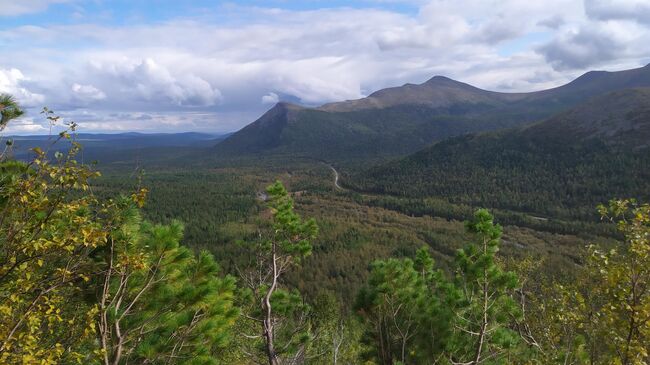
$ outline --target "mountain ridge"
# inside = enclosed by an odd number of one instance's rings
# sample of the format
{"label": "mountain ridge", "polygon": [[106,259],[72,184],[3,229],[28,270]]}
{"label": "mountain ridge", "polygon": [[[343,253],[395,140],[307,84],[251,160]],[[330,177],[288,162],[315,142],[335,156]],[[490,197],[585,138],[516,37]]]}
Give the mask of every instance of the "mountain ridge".
{"label": "mountain ridge", "polygon": [[362,99],[325,104],[319,107],[312,108],[286,103],[278,103],[258,119],[227,138],[215,147],[215,153],[226,158],[230,155],[283,154],[329,160],[336,162],[347,160],[381,160],[409,154],[439,140],[463,134],[514,127],[545,119],[557,113],[568,109],[592,97],[614,91],[637,87],[650,87],[650,65],[635,69],[612,72],[599,71],[589,72],[564,85],[555,88],[527,93],[503,93],[485,90],[442,76],[435,76],[421,84],[411,84],[379,90]]}

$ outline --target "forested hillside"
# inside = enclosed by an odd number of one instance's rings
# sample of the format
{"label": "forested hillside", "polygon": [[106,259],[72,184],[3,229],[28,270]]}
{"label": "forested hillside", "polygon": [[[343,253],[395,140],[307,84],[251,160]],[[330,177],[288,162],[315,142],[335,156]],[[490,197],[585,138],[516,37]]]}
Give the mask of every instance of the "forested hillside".
{"label": "forested hillside", "polygon": [[382,109],[380,113],[373,109],[341,113],[333,113],[286,104],[278,104],[257,121],[216,145],[214,152],[216,158],[248,155],[252,157],[271,154],[298,157],[305,157],[335,161],[358,160],[372,161],[392,156],[405,154],[427,145],[432,141],[469,132],[504,127],[510,125],[497,119],[492,121],[486,120],[479,123],[468,115],[465,111],[483,107],[471,105],[454,105],[459,110],[437,110],[422,106],[396,106]]}
{"label": "forested hillside", "polygon": [[490,133],[467,135],[446,140],[406,158],[373,168],[343,181],[356,189],[382,194],[386,193],[410,197],[444,197],[454,203],[483,206],[535,213],[543,216],[588,219],[595,216],[591,207],[612,197],[626,196],[647,199],[650,188],[650,147],[650,89],[642,88],[615,92],[595,99],[543,122],[527,127]]}

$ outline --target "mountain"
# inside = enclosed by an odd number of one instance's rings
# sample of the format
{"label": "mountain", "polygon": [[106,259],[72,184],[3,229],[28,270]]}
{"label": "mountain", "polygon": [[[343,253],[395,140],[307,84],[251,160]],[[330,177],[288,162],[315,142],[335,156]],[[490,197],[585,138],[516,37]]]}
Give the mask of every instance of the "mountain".
{"label": "mountain", "polygon": [[381,109],[403,105],[417,105],[429,107],[433,109],[442,108],[447,108],[462,104],[475,105],[487,105],[491,106],[502,105],[504,101],[517,99],[520,95],[492,92],[483,90],[464,83],[453,80],[443,76],[435,76],[421,85],[407,84],[403,86],[384,89],[373,93],[366,98],[335,103],[325,104],[317,109],[329,112],[349,112],[370,109]]}
{"label": "mountain", "polygon": [[215,148],[217,155],[226,156],[284,154],[294,157],[305,157],[340,161],[354,159],[372,159],[405,154],[427,145],[432,141],[468,132],[480,130],[489,123],[491,128],[508,125],[497,122],[486,122],[480,125],[466,117],[419,106],[397,106],[378,110],[372,109],[341,113],[327,112],[316,109],[310,109],[288,104],[278,104],[259,119],[220,143]]}
{"label": "mountain", "polygon": [[493,130],[521,125],[544,119],[556,113],[570,108],[592,97],[613,91],[639,87],[650,87],[650,65],[640,68],[617,72],[591,71],[565,85],[552,89],[528,93],[503,93],[483,90],[439,75],[419,85],[410,84],[378,91],[365,98],[328,104],[315,108],[308,108],[286,103],[279,103],[257,120],[215,146],[215,153],[220,156],[232,156],[266,154],[281,154],[322,159],[338,162],[353,160],[384,159],[412,153],[442,139],[467,133]]}
{"label": "mountain", "polygon": [[371,168],[344,181],[349,186],[363,191],[411,197],[443,197],[455,203],[528,212],[556,217],[569,214],[574,218],[593,217],[595,205],[616,197],[650,198],[650,92],[650,88],[635,88],[617,91],[593,98],[582,104],[539,123],[507,130],[455,137],[435,144],[405,158]]}

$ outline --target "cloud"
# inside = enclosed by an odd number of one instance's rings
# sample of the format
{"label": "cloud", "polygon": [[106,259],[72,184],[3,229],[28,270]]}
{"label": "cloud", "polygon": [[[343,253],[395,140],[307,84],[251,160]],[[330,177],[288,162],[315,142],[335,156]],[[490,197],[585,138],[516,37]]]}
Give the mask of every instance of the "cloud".
{"label": "cloud", "polygon": [[71,88],[73,92],[76,97],[83,101],[95,101],[102,100],[106,98],[106,94],[92,85],[82,85],[77,83],[73,83]]}
{"label": "cloud", "polygon": [[566,22],[562,16],[560,15],[554,15],[552,16],[544,19],[538,22],[537,24],[541,26],[550,28],[551,29],[557,29],[566,24]]}
{"label": "cloud", "polygon": [[650,53],[646,45],[650,43],[650,21],[650,5],[647,1],[627,0],[585,0],[584,4],[586,17],[572,23],[564,24],[559,24],[552,40],[536,49],[556,70],[584,70],[591,67],[602,67],[608,64],[631,64],[635,66],[647,63]]}
{"label": "cloud", "polygon": [[634,20],[641,23],[650,24],[650,3],[646,0],[585,0],[585,6],[586,14],[591,18],[599,20]]}
{"label": "cloud", "polygon": [[[34,107],[46,105],[81,123],[86,128],[152,131],[159,130],[234,130],[252,121],[277,100],[289,100],[310,105],[363,97],[380,88],[423,81],[438,73],[488,89],[507,91],[531,91],[560,85],[593,67],[615,70],[646,64],[650,58],[650,30],[635,17],[622,16],[630,13],[594,0],[549,0],[537,2],[516,0],[404,0],[419,10],[414,14],[382,9],[382,1],[374,1],[371,8],[348,7],[298,11],[279,8],[245,7],[232,4],[213,13],[207,11],[198,16],[183,14],[165,20],[118,23],[69,20],[2,28],[3,57],[0,61],[0,88],[16,94],[20,100]],[[636,9],[632,0],[620,9]]]}
{"label": "cloud", "polygon": [[67,119],[75,120],[79,125],[79,130],[84,131],[94,130],[133,131],[149,133],[185,131],[190,130],[210,133],[215,132],[220,133],[232,131],[239,128],[243,124],[257,117],[256,114],[244,112],[181,112],[123,113],[113,113],[102,111],[89,111],[81,112],[77,111],[73,113],[64,113]]}
{"label": "cloud", "polygon": [[539,50],[550,63],[558,70],[576,69],[583,68],[598,64],[615,59],[619,56],[624,47],[611,35],[601,30],[595,29],[584,28],[574,32],[568,32],[562,35],[551,42],[539,48]]}
{"label": "cloud", "polygon": [[[125,103],[169,103],[179,106],[212,106],[218,103],[221,98],[221,92],[203,79],[193,74],[172,74],[169,69],[150,58],[140,60],[126,59],[107,61],[91,62],[87,77],[96,79],[108,90],[112,90],[115,99],[118,99]],[[105,98],[95,98],[100,100]]]}
{"label": "cloud", "polygon": [[151,115],[147,114],[142,114],[140,115],[135,117],[134,119],[139,120],[152,120],[155,118]]}
{"label": "cloud", "polygon": [[263,96],[261,100],[262,104],[275,104],[279,102],[279,97],[276,93],[270,92],[270,93]]}
{"label": "cloud", "polygon": [[34,121],[32,118],[18,118],[20,119],[13,120],[3,132],[3,134],[7,135],[24,134],[39,134],[46,133],[50,130],[42,123]]}
{"label": "cloud", "polygon": [[12,95],[25,107],[35,106],[43,102],[44,96],[40,94],[32,92],[22,85],[28,80],[21,71],[15,68],[10,69],[0,69],[0,93],[8,93]]}

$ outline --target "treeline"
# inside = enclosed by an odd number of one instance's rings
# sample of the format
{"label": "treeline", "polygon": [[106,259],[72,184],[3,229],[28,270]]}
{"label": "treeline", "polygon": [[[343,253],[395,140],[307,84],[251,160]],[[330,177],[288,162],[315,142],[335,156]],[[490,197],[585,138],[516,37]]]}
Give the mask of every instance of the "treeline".
{"label": "treeline", "polygon": [[[210,253],[193,251],[181,245],[183,226],[174,220],[162,226],[145,221],[140,211],[147,202],[148,189],[141,186],[118,197],[101,197],[93,192],[91,181],[100,173],[74,159],[81,147],[68,132],[61,133],[60,140],[71,140],[69,151],[47,159],[47,151],[35,150],[36,156],[29,164],[2,158],[0,170],[0,363],[13,364],[376,364],[644,364],[650,361],[650,206],[624,200],[599,207],[600,216],[616,224],[623,241],[615,250],[605,250],[592,245],[572,275],[553,280],[538,258],[513,261],[499,255],[502,230],[488,210],[477,210],[465,225],[470,238],[444,270],[433,260],[428,246],[417,250],[411,258],[391,258],[372,262],[369,275],[352,306],[342,303],[327,289],[308,296],[286,278],[303,272],[320,231],[316,221],[298,216],[291,196],[281,183],[271,184],[256,235],[239,244],[243,258],[237,261],[233,275],[224,275]],[[53,123],[59,119],[47,112]]]}

